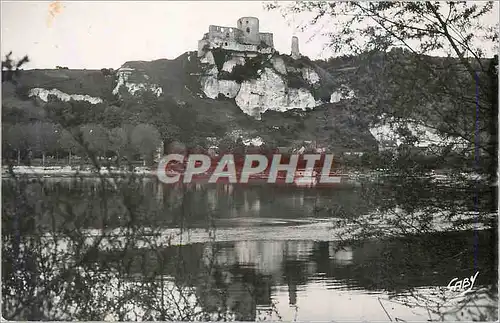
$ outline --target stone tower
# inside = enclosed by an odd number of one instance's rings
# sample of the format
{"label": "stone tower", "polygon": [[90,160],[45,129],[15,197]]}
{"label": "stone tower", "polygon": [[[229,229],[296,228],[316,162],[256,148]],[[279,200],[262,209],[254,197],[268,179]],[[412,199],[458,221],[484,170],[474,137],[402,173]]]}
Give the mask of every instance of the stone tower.
{"label": "stone tower", "polygon": [[291,56],[293,59],[297,59],[301,57],[299,50],[299,42],[297,37],[295,36],[292,37],[291,52]]}
{"label": "stone tower", "polygon": [[259,45],[261,40],[260,41],[259,26],[259,22],[258,18],[254,17],[243,17],[237,20],[237,28],[242,31],[240,38],[240,43],[246,44]]}

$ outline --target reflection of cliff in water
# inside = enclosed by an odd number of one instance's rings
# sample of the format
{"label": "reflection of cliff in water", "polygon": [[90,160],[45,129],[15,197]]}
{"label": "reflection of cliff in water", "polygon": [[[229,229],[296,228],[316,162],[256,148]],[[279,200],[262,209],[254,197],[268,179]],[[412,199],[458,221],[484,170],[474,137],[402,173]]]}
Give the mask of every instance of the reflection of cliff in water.
{"label": "reflection of cliff in water", "polygon": [[[448,210],[452,212],[496,210],[496,204],[491,204],[488,199],[480,199],[478,205],[471,196],[484,193],[485,187],[470,187],[463,189],[441,186],[430,183],[404,183],[394,186],[384,186],[365,183],[359,187],[347,186],[314,189],[266,184],[183,184],[167,185],[154,178],[142,178],[133,180],[110,178],[104,186],[99,179],[49,179],[41,181],[21,181],[22,190],[26,193],[25,207],[30,210],[28,215],[51,231],[55,220],[56,226],[63,222],[66,226],[84,228],[100,228],[103,224],[103,217],[106,216],[106,227],[117,227],[132,223],[137,226],[160,227],[194,227],[205,228],[209,226],[224,227],[293,224],[292,222],[305,217],[328,218],[347,218],[370,214],[375,211],[382,213],[392,210],[397,206],[409,213],[431,207],[430,215],[437,210]],[[3,202],[9,207],[19,194],[18,189],[11,181],[3,180],[2,185]],[[43,203],[50,205],[51,214],[42,214]]]}
{"label": "reflection of cliff in water", "polygon": [[[206,227],[211,224],[215,224],[219,227],[257,225],[270,224],[279,225],[279,219],[300,219],[306,217],[328,217],[336,214],[320,210],[327,206],[339,212],[354,215],[369,209],[359,197],[359,192],[352,188],[304,189],[293,187],[282,187],[270,185],[238,185],[224,184],[202,185],[197,184],[179,185],[167,185],[150,179],[140,182],[117,184],[111,180],[104,191],[99,181],[76,181],[46,182],[43,186],[38,183],[28,183],[26,188],[31,206],[35,211],[40,210],[39,205],[43,199],[50,201],[55,210],[56,223],[69,223],[61,216],[70,214],[74,224],[84,228],[99,228],[102,224],[103,213],[106,212],[108,228],[123,226],[131,220],[137,225],[156,227]],[[42,216],[39,220],[42,225],[46,220],[47,229],[52,229],[52,218],[44,220]],[[3,188],[8,191],[8,187],[3,181]],[[106,196],[105,204],[101,199]],[[261,222],[255,219],[267,220]]]}
{"label": "reflection of cliff in water", "polygon": [[[479,232],[478,237],[479,244],[475,268],[473,244],[474,238],[472,233],[444,233],[415,237],[370,241],[341,248],[333,242],[293,241],[261,241],[206,244],[197,244],[166,248],[159,251],[150,252],[138,251],[127,254],[133,264],[129,269],[143,275],[154,268],[162,268],[161,274],[174,277],[179,284],[184,285],[196,286],[206,308],[225,305],[238,313],[239,320],[254,319],[256,306],[270,306],[274,287],[286,286],[289,294],[289,304],[294,305],[297,299],[297,292],[311,281],[323,281],[329,289],[360,289],[373,292],[387,291],[391,293],[402,292],[411,288],[430,286],[446,286],[451,278],[469,276],[480,270],[477,285],[496,284],[497,270],[494,260],[497,256],[495,233],[491,230]],[[114,258],[113,254],[106,254],[103,258],[110,262]],[[115,253],[116,260],[124,255]]]}

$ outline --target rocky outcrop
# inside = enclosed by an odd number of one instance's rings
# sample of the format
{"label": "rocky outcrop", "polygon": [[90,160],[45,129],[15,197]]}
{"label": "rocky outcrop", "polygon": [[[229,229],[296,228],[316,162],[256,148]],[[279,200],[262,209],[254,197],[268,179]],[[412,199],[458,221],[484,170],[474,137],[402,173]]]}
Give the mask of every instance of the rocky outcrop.
{"label": "rocky outcrop", "polygon": [[28,92],[29,97],[33,97],[33,96],[37,97],[46,103],[48,100],[48,96],[53,95],[57,97],[62,101],[68,101],[72,100],[79,101],[87,101],[92,104],[102,103],[103,101],[101,98],[89,96],[90,95],[72,94],[68,94],[61,91],[57,89],[53,89],[49,90],[41,88],[33,88]]}
{"label": "rocky outcrop", "polygon": [[243,82],[239,92],[235,99],[236,103],[242,111],[249,115],[253,116],[257,119],[260,119],[260,114],[268,110],[281,111],[286,111],[292,109],[301,109],[312,108],[318,105],[312,94],[306,89],[294,89],[288,87],[284,79],[271,68],[265,68],[258,79]]}
{"label": "rocky outcrop", "polygon": [[204,56],[200,58],[200,63],[205,64],[215,65],[215,60],[213,55],[211,51],[209,52],[207,52]]}
{"label": "rocky outcrop", "polygon": [[203,91],[208,98],[215,99],[221,94],[229,98],[235,98],[239,92],[241,85],[234,81],[228,80],[218,80],[216,77],[211,76],[205,77],[202,81],[202,87]]}
{"label": "rocky outcrop", "polygon": [[339,90],[334,91],[331,95],[330,99],[330,103],[337,103],[343,100],[355,98],[355,94],[353,90],[346,86],[342,86]]}
{"label": "rocky outcrop", "polygon": [[[146,74],[138,72],[131,68],[121,67],[117,72],[117,84],[112,93],[115,95],[119,94],[121,88],[125,88],[128,93],[132,95],[135,95],[141,92],[148,91],[152,91],[155,95],[160,96],[163,92],[162,88],[155,84],[151,84],[147,82],[150,78]],[[146,82],[134,82],[130,80],[131,76],[142,77]]]}
{"label": "rocky outcrop", "polygon": [[400,145],[404,142],[405,136],[399,133],[399,129],[407,129],[418,141],[414,143],[415,147],[420,147],[424,148],[432,146],[454,146],[457,148],[463,148],[467,147],[467,141],[461,138],[455,137],[450,137],[446,138],[439,135],[433,128],[418,124],[411,120],[405,120],[397,121],[392,118],[387,117],[386,121],[372,126],[369,130],[370,132],[379,144],[379,148],[383,148],[396,147]]}
{"label": "rocky outcrop", "polygon": [[[323,103],[316,100],[310,90],[320,83],[320,77],[312,67],[299,67],[287,66],[284,59],[278,56],[268,57],[264,56],[263,60],[268,59],[268,64],[258,69],[255,77],[246,79],[240,83],[234,80],[219,79],[220,72],[231,74],[237,65],[247,67],[248,58],[237,55],[231,55],[222,63],[222,71],[219,71],[215,63],[214,55],[210,51],[200,58],[200,63],[204,64],[204,72],[200,80],[202,90],[208,98],[215,99],[221,94],[228,98],[234,98],[237,106],[245,113],[259,119],[262,113],[268,110],[279,111],[286,111],[292,109],[302,109],[313,108]],[[289,74],[302,79],[305,87],[289,87],[288,80]]]}
{"label": "rocky outcrop", "polygon": [[251,145],[256,146],[260,146],[264,144],[264,142],[262,138],[258,136],[257,137],[251,138],[247,138],[243,139],[243,141],[244,145],[249,146]]}
{"label": "rocky outcrop", "polygon": [[275,70],[281,74],[286,75],[287,73],[287,69],[285,64],[283,58],[279,57],[273,57],[271,60],[271,62]]}
{"label": "rocky outcrop", "polygon": [[314,69],[309,67],[306,67],[301,69],[302,76],[309,84],[314,85],[318,84],[320,82],[320,78],[319,76]]}
{"label": "rocky outcrop", "polygon": [[[315,100],[311,92],[303,88],[296,89],[292,88],[288,92],[288,97],[287,95],[288,102],[287,106],[277,111],[284,111],[292,109],[300,109],[305,110],[308,108],[312,108],[316,106],[323,104]],[[267,110],[272,110],[271,108]]]}
{"label": "rocky outcrop", "polygon": [[231,73],[236,65],[244,65],[246,61],[244,57],[236,56],[225,62],[222,68],[222,71],[225,71]]}
{"label": "rocky outcrop", "polygon": [[264,144],[264,140],[259,136],[255,136],[254,134],[238,129],[239,130],[234,130],[226,134],[226,135],[234,141],[237,141],[238,139],[242,139],[243,144],[247,146],[253,145],[254,146],[260,146]]}
{"label": "rocky outcrop", "polygon": [[218,77],[219,71],[215,65],[209,65],[205,72],[200,80],[202,90],[207,97],[213,99],[217,99],[220,93],[228,98],[235,98],[239,91],[241,86],[237,82],[229,80],[219,80]]}

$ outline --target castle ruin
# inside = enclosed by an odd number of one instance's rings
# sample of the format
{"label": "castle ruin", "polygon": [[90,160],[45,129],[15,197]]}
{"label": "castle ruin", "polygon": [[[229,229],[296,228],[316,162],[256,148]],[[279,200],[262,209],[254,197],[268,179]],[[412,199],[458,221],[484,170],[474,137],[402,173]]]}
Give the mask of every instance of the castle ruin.
{"label": "castle ruin", "polygon": [[[274,52],[273,33],[259,32],[259,19],[255,17],[243,17],[237,20],[237,27],[226,27],[211,25],[209,26],[209,30],[198,43],[198,57],[202,57],[207,50],[218,48],[239,52],[243,52],[250,56],[255,55],[258,53],[267,54]],[[297,44],[297,51],[298,49],[298,42]]]}

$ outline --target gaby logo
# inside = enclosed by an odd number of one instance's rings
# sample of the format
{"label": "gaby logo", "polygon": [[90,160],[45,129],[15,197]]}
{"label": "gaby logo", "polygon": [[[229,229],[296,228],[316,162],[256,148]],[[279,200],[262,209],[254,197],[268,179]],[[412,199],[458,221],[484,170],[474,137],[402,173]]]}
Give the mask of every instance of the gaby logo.
{"label": "gaby logo", "polygon": [[214,158],[206,155],[194,154],[187,156],[176,154],[171,154],[162,158],[158,164],[157,175],[162,182],[170,184],[179,182],[188,183],[195,181],[206,180],[210,183],[216,183],[222,180],[231,183],[249,183],[249,181],[264,181],[268,183],[275,183],[279,182],[290,183],[301,186],[314,186],[318,184],[332,184],[341,182],[341,176],[332,176],[333,155],[317,154],[292,155],[288,156],[277,154],[267,156],[256,154],[251,154],[243,156],[236,156],[228,154]]}
{"label": "gaby logo", "polygon": [[447,287],[450,291],[457,292],[461,292],[461,296],[465,295],[467,292],[471,291],[474,286],[477,276],[480,273],[478,272],[473,276],[467,277],[461,280],[460,281],[458,277],[453,278],[449,283]]}

